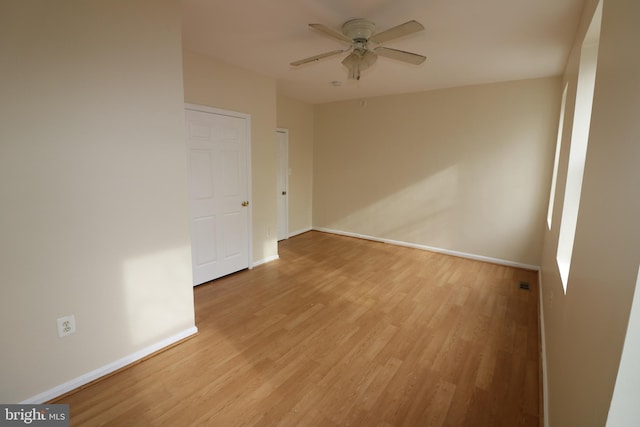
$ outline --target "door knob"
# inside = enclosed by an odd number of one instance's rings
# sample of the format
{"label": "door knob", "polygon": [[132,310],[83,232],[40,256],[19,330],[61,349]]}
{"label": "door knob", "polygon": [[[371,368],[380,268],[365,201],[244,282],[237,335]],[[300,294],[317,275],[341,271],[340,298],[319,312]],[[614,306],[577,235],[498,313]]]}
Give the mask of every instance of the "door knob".
{"label": "door knob", "polygon": [[249,201],[243,201],[241,205],[244,207],[248,206],[249,205]]}

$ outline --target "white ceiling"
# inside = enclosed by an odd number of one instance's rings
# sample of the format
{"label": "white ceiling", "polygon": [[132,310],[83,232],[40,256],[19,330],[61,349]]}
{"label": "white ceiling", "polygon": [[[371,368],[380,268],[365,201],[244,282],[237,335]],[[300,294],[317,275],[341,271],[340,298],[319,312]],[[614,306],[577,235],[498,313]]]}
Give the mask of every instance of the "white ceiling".
{"label": "white ceiling", "polygon": [[[563,72],[585,0],[266,0],[183,0],[183,44],[186,49],[205,54],[227,63],[277,79],[278,92],[290,97],[311,103],[320,103],[475,84],[559,75]],[[424,31],[388,42],[384,46],[419,53],[428,57],[424,64],[416,66],[380,57],[374,66],[364,72],[360,81],[347,80],[347,69],[340,63],[346,53],[295,68],[288,64],[292,61],[348,46],[307,27],[309,23],[321,23],[339,31],[343,22],[353,18],[366,18],[376,23],[378,32],[415,18],[426,27]],[[331,85],[333,81],[343,82],[341,86]]]}

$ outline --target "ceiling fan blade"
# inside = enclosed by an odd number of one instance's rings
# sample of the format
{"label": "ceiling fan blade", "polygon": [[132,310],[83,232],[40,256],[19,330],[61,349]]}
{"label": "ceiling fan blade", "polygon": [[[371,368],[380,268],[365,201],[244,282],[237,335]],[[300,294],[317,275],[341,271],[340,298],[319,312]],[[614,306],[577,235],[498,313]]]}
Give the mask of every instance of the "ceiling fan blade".
{"label": "ceiling fan blade", "polygon": [[308,63],[320,60],[321,59],[342,53],[346,51],[347,50],[335,50],[328,52],[324,53],[303,59],[296,61],[290,63],[291,66],[297,66]]}
{"label": "ceiling fan blade", "polygon": [[369,39],[376,43],[383,43],[387,41],[420,31],[424,30],[424,26],[415,20],[412,20],[405,23],[389,29],[380,33],[376,34]]}
{"label": "ceiling fan blade", "polygon": [[422,64],[426,60],[425,56],[413,53],[400,50],[382,47],[379,47],[373,50],[378,55],[396,60],[413,64],[418,65]]}
{"label": "ceiling fan blade", "polygon": [[317,30],[331,37],[351,44],[352,40],[343,34],[336,31],[322,24],[309,24],[309,26],[316,30]]}

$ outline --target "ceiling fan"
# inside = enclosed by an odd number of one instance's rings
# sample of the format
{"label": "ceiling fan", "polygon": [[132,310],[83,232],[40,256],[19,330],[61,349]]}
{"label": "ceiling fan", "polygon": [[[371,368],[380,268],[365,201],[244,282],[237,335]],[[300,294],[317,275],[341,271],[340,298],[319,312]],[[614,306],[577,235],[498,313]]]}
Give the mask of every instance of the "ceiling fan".
{"label": "ceiling fan", "polygon": [[[418,65],[424,62],[426,57],[418,54],[380,46],[382,43],[413,33],[424,30],[423,25],[416,21],[412,20],[379,33],[375,33],[375,23],[365,19],[353,19],[344,23],[342,27],[342,34],[322,24],[309,24],[309,26],[333,38],[351,44],[347,49],[335,50],[292,62],[290,65],[297,66],[346,52],[352,52],[341,62],[349,71],[348,78],[359,80],[361,75],[360,73],[374,64],[378,56],[382,56],[407,63]],[[379,46],[371,48],[371,43]]]}

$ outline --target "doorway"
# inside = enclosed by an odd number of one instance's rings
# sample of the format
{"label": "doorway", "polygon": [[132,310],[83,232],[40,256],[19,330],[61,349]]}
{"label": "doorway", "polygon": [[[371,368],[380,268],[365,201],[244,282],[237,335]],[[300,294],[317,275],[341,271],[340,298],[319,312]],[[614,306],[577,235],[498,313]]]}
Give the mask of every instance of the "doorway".
{"label": "doorway", "polygon": [[288,183],[288,129],[278,129],[276,132],[277,136],[278,152],[279,159],[277,204],[278,216],[278,227],[277,231],[278,241],[280,241],[288,238]]}
{"label": "doorway", "polygon": [[249,267],[251,217],[250,195],[250,116],[244,114],[194,105],[185,105],[185,112],[187,135],[190,215],[193,279],[194,286]]}

